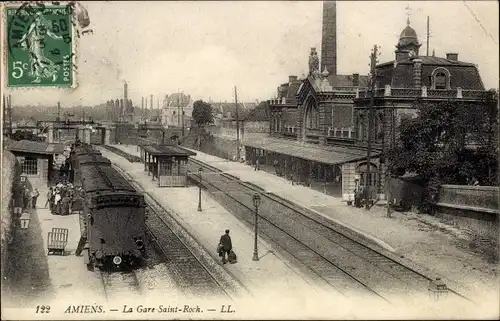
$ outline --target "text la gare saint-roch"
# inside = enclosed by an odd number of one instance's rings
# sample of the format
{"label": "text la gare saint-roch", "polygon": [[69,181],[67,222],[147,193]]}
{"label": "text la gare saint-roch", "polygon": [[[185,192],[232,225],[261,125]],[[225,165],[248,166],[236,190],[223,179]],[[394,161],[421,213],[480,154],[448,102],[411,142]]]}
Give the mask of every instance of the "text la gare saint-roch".
{"label": "text la gare saint-roch", "polygon": [[[183,307],[159,305],[158,307],[146,307],[142,305],[139,305],[135,307],[129,307],[128,305],[124,305],[121,313],[186,313],[202,313],[204,312],[198,305],[194,306],[187,305],[183,305]],[[64,313],[105,313],[106,311],[102,305],[71,305],[66,309]],[[231,305],[222,305],[219,313],[234,313],[235,311],[231,309]]]}

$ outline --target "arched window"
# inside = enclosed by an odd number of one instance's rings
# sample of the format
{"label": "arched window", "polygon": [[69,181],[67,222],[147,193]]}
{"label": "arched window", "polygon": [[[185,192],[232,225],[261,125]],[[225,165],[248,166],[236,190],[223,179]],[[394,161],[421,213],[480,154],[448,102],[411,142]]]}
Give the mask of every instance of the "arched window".
{"label": "arched window", "polygon": [[435,76],[435,89],[446,89],[446,76],[444,72],[438,72]]}
{"label": "arched window", "polygon": [[431,74],[431,88],[434,89],[439,89],[441,90],[446,89],[450,89],[450,80],[451,76],[449,71],[445,68],[443,67],[439,67],[435,69],[434,69]]}
{"label": "arched window", "polygon": [[306,114],[305,125],[307,129],[319,129],[319,113],[317,105],[315,100],[314,99],[310,99],[307,105],[306,110]]}

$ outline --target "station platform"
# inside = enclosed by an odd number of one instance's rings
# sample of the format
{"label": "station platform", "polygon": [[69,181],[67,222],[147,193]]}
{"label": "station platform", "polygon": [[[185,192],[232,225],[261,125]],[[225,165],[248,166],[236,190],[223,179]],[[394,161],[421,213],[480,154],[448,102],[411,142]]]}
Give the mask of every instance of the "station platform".
{"label": "station platform", "polygon": [[[366,240],[376,244],[398,255],[408,262],[422,268],[437,277],[441,276],[445,280],[450,282],[449,286],[461,289],[464,294],[474,299],[483,297],[489,302],[497,302],[500,297],[498,286],[499,281],[497,264],[490,262],[472,249],[467,246],[465,233],[440,221],[436,218],[425,214],[405,213],[393,212],[390,217],[386,217],[386,208],[381,206],[375,206],[370,210],[349,206],[339,198],[333,197],[300,185],[292,185],[290,181],[263,171],[255,171],[253,166],[231,161],[206,154],[196,150],[191,150],[197,154],[193,158],[207,163],[242,180],[257,185],[266,190],[309,209],[355,232]],[[112,145],[131,154],[137,155],[137,147],[132,145]]]}
{"label": "station platform", "polygon": [[[214,258],[219,259],[216,249],[220,236],[229,228],[234,251],[237,255],[237,263],[223,265],[231,274],[243,284],[251,295],[245,299],[255,298],[264,302],[276,302],[278,296],[280,303],[286,302],[292,311],[297,307],[299,315],[305,311],[300,308],[306,305],[313,305],[316,300],[334,300],[330,302],[341,302],[347,299],[330,287],[320,281],[316,280],[275,251],[271,245],[259,237],[258,241],[259,261],[252,261],[254,242],[254,231],[239,220],[210,197],[209,193],[202,191],[202,212],[197,211],[199,192],[199,188],[195,186],[181,187],[166,187],[160,188],[145,171],[142,163],[130,163],[124,158],[104,149],[100,149],[103,155],[125,171],[151,196],[173,215],[177,222],[197,240],[210,254]],[[319,306],[316,312],[318,317],[332,314]],[[263,317],[269,317],[264,311]],[[254,311],[251,317],[256,317]]]}
{"label": "station platform", "polygon": [[[16,259],[11,256],[14,271],[9,272],[9,277],[13,279],[8,281],[12,292],[16,292],[10,297],[2,300],[2,313],[4,317],[12,316],[16,319],[31,318],[37,318],[35,307],[39,305],[50,305],[53,313],[63,313],[69,305],[94,304],[98,302],[106,302],[100,278],[98,273],[88,271],[82,257],[75,256],[74,252],[77,246],[80,235],[78,215],[61,216],[52,214],[49,209],[44,207],[48,190],[47,186],[43,185],[32,184],[32,188],[36,188],[40,191],[37,207],[30,216],[29,228],[16,231],[16,240],[19,244],[14,250],[19,252]],[[68,241],[64,255],[47,255],[47,246],[48,234],[54,228],[68,228]]]}
{"label": "station platform", "polygon": [[64,216],[51,214],[50,209],[44,207],[48,190],[47,186],[40,186],[38,189],[40,193],[37,210],[43,242],[44,249],[47,250],[48,234],[54,228],[68,228],[68,242],[66,247],[64,256],[49,254],[45,251],[49,270],[49,275],[52,285],[55,290],[55,300],[70,296],[80,301],[90,297],[105,298],[99,274],[87,270],[86,266],[83,261],[83,257],[76,256],[75,253],[80,237],[80,232],[79,219],[77,214]]}

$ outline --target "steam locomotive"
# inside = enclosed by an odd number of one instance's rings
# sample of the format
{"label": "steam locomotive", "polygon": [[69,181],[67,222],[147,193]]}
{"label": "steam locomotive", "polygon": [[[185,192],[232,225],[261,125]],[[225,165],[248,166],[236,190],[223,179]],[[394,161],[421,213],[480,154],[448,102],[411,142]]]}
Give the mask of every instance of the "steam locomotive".
{"label": "steam locomotive", "polygon": [[73,185],[82,187],[84,198],[84,205],[80,217],[81,238],[76,253],[78,255],[83,255],[88,268],[92,269],[96,266],[102,269],[121,269],[140,265],[144,259],[145,251],[144,239],[145,235],[145,204],[144,197],[111,166],[111,162],[98,151],[86,145],[75,147],[70,154],[74,180]]}

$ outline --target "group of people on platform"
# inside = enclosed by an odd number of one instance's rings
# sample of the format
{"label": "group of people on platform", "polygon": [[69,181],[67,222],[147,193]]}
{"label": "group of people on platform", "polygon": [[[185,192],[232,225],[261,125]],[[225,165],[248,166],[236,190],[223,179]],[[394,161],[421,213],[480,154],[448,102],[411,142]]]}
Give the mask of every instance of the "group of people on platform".
{"label": "group of people on platform", "polygon": [[39,193],[38,189],[31,190],[29,187],[27,187],[18,191],[21,195],[18,194],[18,199],[20,199],[22,203],[22,207],[23,211],[25,211],[29,209],[36,209],[37,205],[37,200],[40,194]]}
{"label": "group of people on platform", "polygon": [[50,187],[47,196],[47,200],[45,206],[46,209],[48,204],[52,214],[59,215],[68,215],[75,211],[79,211],[83,210],[83,191],[81,187],[75,187],[70,183],[65,183],[60,182],[55,187]]}

